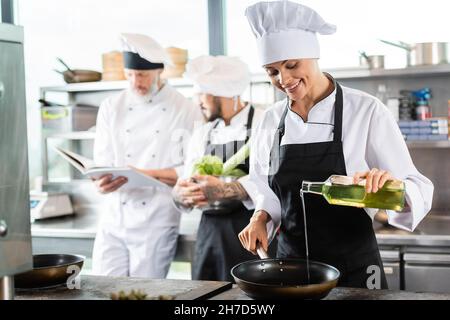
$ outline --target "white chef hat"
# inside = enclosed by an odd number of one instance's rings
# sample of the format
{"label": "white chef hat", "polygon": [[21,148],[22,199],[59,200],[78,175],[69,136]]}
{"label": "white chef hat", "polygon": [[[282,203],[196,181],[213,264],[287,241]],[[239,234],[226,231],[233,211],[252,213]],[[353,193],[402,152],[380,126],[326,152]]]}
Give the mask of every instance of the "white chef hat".
{"label": "white chef hat", "polygon": [[316,33],[326,35],[336,33],[336,26],[325,22],[321,16],[314,10],[306,6],[289,1],[277,1],[275,2],[259,2],[247,8],[245,14],[248,20],[252,30],[257,39],[258,52],[263,66],[274,62],[292,59],[313,58],[320,58],[320,49]]}
{"label": "white chef hat", "polygon": [[237,57],[221,56],[208,56],[204,55],[189,61],[186,67],[185,76],[194,82],[194,90],[197,92],[209,94],[221,97],[233,97],[240,96],[250,83],[250,73],[247,65]]}
{"label": "white chef hat", "polygon": [[122,33],[121,36],[125,68],[141,70],[164,68],[164,64],[171,64],[169,57],[163,47],[152,38],[145,35],[138,34]]}

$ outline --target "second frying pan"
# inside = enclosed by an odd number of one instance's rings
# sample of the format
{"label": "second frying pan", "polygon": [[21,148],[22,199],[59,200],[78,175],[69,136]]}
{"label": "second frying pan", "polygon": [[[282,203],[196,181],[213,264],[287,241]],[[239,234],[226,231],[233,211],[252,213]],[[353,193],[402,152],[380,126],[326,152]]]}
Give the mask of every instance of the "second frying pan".
{"label": "second frying pan", "polygon": [[85,259],[83,256],[66,254],[41,254],[33,256],[33,269],[27,272],[15,275],[15,288],[31,289],[52,287],[66,284],[68,279],[74,273],[68,270],[69,266],[77,266],[81,270]]}

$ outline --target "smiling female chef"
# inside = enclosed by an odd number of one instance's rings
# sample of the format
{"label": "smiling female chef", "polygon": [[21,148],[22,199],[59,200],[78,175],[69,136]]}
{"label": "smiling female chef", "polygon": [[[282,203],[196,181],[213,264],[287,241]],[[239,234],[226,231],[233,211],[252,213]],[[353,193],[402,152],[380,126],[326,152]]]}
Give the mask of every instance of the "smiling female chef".
{"label": "smiling female chef", "polygon": [[[319,46],[316,34],[333,34],[337,27],[327,23],[311,8],[289,1],[260,2],[247,8],[246,15],[256,39],[262,64],[276,87],[287,94],[287,99],[276,104],[267,110],[255,133],[252,149],[250,176],[258,188],[259,196],[249,225],[238,235],[244,247],[255,254],[257,241],[267,250],[268,232],[271,238],[279,226],[278,257],[305,257],[304,221],[299,193],[302,180],[324,181],[332,174],[353,176],[355,182],[362,178],[367,178],[366,192],[376,192],[389,180],[401,180],[405,182],[407,207],[401,212],[388,211],[390,225],[412,231],[431,208],[433,189],[431,181],[419,173],[413,164],[406,145],[394,118],[380,101],[366,93],[341,86],[329,75],[322,72],[318,67]],[[329,205],[321,196],[305,194],[309,250],[309,257],[313,260],[324,262],[336,267],[341,271],[340,286],[366,287],[369,275],[367,271],[369,266],[376,265],[380,267],[380,282],[382,289],[387,287],[379,252],[371,221],[378,210]]]}

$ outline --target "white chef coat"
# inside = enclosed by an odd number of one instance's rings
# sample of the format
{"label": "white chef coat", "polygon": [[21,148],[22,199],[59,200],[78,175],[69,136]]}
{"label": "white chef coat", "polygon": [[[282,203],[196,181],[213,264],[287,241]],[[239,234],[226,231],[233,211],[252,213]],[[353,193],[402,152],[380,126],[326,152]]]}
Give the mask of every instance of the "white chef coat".
{"label": "white chef coat", "polygon": [[[183,174],[183,178],[187,179],[192,175],[194,164],[196,161],[204,156],[209,133],[211,132],[210,138],[211,144],[225,144],[234,141],[242,141],[246,140],[248,115],[250,110],[250,104],[248,104],[230,120],[230,124],[227,126],[224,120],[220,118],[210,122],[208,122],[195,130],[190,141],[187,149],[186,160]],[[237,179],[246,191],[249,196],[248,200],[243,201],[244,206],[249,210],[253,209],[254,207],[252,198],[256,196],[254,193],[255,187],[250,180],[248,175],[247,175]],[[254,113],[252,123],[252,134],[262,118],[264,112],[262,109],[254,107]]]}
{"label": "white chef coat", "polygon": [[[130,165],[140,168],[159,169],[176,167],[176,171],[180,175],[183,169],[184,153],[193,129],[204,122],[200,109],[169,85],[165,84],[149,103],[139,102],[131,92],[127,89],[103,102],[98,113],[94,151],[94,160],[97,166],[114,166],[121,167]],[[178,211],[173,207],[170,189],[160,190],[153,188],[134,188],[132,189],[121,189],[108,195],[107,207],[102,217],[102,223],[129,228],[140,227],[147,225],[165,227],[178,226],[180,218]]]}
{"label": "white chef coat", "polygon": [[[389,223],[396,227],[410,231],[414,230],[431,208],[434,187],[430,180],[418,172],[412,161],[404,139],[396,122],[388,110],[378,99],[364,92],[350,88],[342,87],[343,93],[343,125],[342,134],[343,150],[347,175],[352,176],[357,172],[367,171],[373,168],[377,168],[389,171],[392,176],[405,182],[406,200],[412,210],[404,212],[387,211]],[[265,210],[273,219],[267,224],[269,237],[272,238],[281,221],[281,206],[279,200],[268,184],[269,162],[270,149],[274,139],[274,134],[286,105],[288,101],[284,100],[277,103],[265,112],[263,119],[260,123],[252,140],[252,152],[250,174],[250,178],[257,187],[258,193],[255,205],[255,210]],[[333,141],[334,108],[336,88],[333,93],[315,105],[310,111],[306,124],[298,114],[290,110],[287,115],[285,122],[285,133],[281,141],[281,145]],[[366,212],[372,219],[378,210],[365,208]]]}

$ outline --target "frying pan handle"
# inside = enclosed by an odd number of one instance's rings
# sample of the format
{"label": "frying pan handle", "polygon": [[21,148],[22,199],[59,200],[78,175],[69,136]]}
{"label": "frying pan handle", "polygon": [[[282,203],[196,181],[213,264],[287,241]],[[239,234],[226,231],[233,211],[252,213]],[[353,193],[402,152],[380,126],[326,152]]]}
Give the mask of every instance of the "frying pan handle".
{"label": "frying pan handle", "polygon": [[64,66],[65,66],[67,70],[72,77],[76,76],[75,75],[73,71],[61,58],[57,57],[56,59]]}
{"label": "frying pan handle", "polygon": [[393,42],[381,39],[378,40],[386,44],[400,48],[405,50],[410,51],[413,49],[413,46],[407,43],[399,41],[398,43]]}
{"label": "frying pan handle", "polygon": [[256,250],[258,254],[261,259],[268,259],[270,258],[268,254],[262,247],[260,243],[258,241],[256,248]]}

